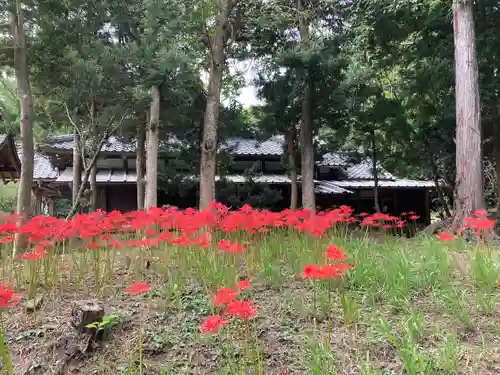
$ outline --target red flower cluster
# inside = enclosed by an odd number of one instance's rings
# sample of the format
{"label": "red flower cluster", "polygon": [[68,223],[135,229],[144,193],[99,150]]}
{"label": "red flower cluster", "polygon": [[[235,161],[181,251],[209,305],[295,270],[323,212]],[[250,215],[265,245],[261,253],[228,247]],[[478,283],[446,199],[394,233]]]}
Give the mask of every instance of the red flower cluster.
{"label": "red flower cluster", "polygon": [[221,240],[218,242],[218,246],[221,251],[231,253],[243,253],[245,250],[244,246],[236,243],[231,243],[230,241],[226,240]]}
{"label": "red flower cluster", "polygon": [[136,282],[129,287],[124,289],[124,292],[128,294],[134,295],[143,294],[149,292],[150,288],[150,287],[147,283],[141,282]]}
{"label": "red flower cluster", "polygon": [[[313,264],[309,264],[304,267],[303,278],[310,279],[335,279],[340,277],[345,274],[348,269],[352,267],[352,265],[347,263],[327,263],[320,266]],[[339,249],[333,245],[327,247],[325,254],[328,260],[337,261],[342,261],[346,259],[345,254]]]}
{"label": "red flower cluster", "polygon": [[256,313],[251,301],[245,300],[238,300],[236,299],[241,291],[249,288],[250,284],[248,280],[242,280],[237,285],[237,289],[236,291],[230,288],[219,288],[217,292],[212,299],[213,304],[221,309],[220,315],[211,315],[205,318],[204,322],[200,325],[199,329],[201,333],[216,333],[228,323],[231,319],[225,319],[222,317],[238,318],[238,319],[247,321],[253,317]]}
{"label": "red flower cluster", "polygon": [[[123,213],[116,211],[107,212],[99,211],[88,214],[78,214],[68,220],[45,216],[34,217],[19,228],[17,215],[7,216],[0,226],[0,243],[11,243],[15,234],[20,233],[24,235],[33,248],[47,250],[66,239],[78,238],[83,240],[83,246],[88,249],[135,247],[144,248],[157,247],[164,243],[174,246],[205,247],[211,246],[211,239],[206,232],[214,229],[229,233],[239,231],[251,236],[268,232],[274,228],[289,228],[318,237],[323,236],[329,229],[338,224],[353,224],[358,223],[363,226],[381,227],[388,229],[395,227],[401,228],[406,224],[403,219],[380,213],[373,214],[361,213],[358,218],[354,217],[352,209],[346,205],[314,215],[308,210],[284,210],[280,212],[271,212],[267,210],[257,210],[247,205],[238,210],[231,211],[226,206],[213,202],[207,210],[201,211],[193,209],[180,210],[171,207],[151,208],[146,211],[138,211]],[[242,244],[233,243],[222,239],[217,245],[223,252],[241,253],[246,250]],[[134,234],[140,231],[145,237],[133,239],[123,237],[130,233]],[[411,211],[407,216],[411,220],[419,218]],[[29,255],[32,259],[36,259],[37,255]]]}
{"label": "red flower cluster", "polygon": [[438,239],[441,241],[445,242],[446,241],[450,241],[454,239],[454,236],[451,234],[447,232],[443,232],[438,235]]}
{"label": "red flower cluster", "polygon": [[2,284],[0,284],[0,308],[6,308],[11,307],[11,306],[19,301],[19,297],[13,292],[12,288],[6,286]]}

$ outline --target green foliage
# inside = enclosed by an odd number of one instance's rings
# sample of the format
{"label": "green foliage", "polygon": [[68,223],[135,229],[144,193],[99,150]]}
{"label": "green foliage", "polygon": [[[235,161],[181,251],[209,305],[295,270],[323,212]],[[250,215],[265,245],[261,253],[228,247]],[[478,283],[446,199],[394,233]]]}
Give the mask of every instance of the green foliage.
{"label": "green foliage", "polygon": [[108,315],[105,315],[102,319],[101,321],[91,323],[85,326],[88,328],[93,328],[97,330],[97,332],[102,331],[107,331],[111,330],[120,324],[123,319],[121,315],[117,314],[112,314]]}

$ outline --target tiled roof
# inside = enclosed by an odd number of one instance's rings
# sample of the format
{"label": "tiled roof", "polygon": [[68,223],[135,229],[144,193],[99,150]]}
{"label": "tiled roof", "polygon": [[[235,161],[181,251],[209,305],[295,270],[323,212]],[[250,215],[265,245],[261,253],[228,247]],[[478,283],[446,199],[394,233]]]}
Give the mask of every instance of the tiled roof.
{"label": "tiled roof", "polygon": [[[135,152],[136,148],[136,143],[125,143],[115,136],[111,136],[103,145],[101,149],[102,152]],[[70,135],[62,135],[53,137],[45,146],[49,146],[56,149],[65,150],[72,150],[74,146],[73,135],[69,134]]]}
{"label": "tiled roof", "polygon": [[[360,163],[351,165],[346,167],[345,169],[348,179],[374,179],[373,172],[373,168],[371,160],[367,159],[363,159]],[[393,175],[386,171],[379,165],[377,169],[378,174],[378,178],[390,180],[395,178]]]}
{"label": "tiled roof", "polygon": [[34,162],[34,172],[33,179],[37,180],[56,179],[59,173],[56,168],[53,167],[49,159],[45,156],[35,151]]}
{"label": "tiled roof", "polygon": [[[281,175],[273,174],[267,175],[260,175],[253,177],[253,180],[258,183],[277,184],[287,184],[291,183],[290,178],[286,175]],[[228,175],[223,177],[228,181],[236,183],[243,183],[247,181],[246,176],[242,175]],[[216,179],[220,180],[220,176]]]}
{"label": "tiled roof", "polygon": [[[49,180],[56,179],[59,174],[58,170],[53,166],[48,157],[38,152],[34,152],[34,167],[33,180]],[[16,147],[18,156],[21,161],[22,158],[22,150],[20,146]]]}
{"label": "tiled roof", "polygon": [[[291,183],[289,176],[282,174],[265,174],[261,175],[257,175],[252,178],[255,182],[259,183],[276,184],[287,184]],[[226,175],[222,177],[220,176],[216,176],[215,180],[218,181],[224,180],[235,183],[243,183],[248,180],[245,175],[237,174],[232,174],[230,175]],[[193,175],[187,176],[184,178],[194,181],[198,181],[200,177]]]}
{"label": "tiled roof", "polygon": [[338,153],[331,153],[331,152],[324,155],[323,154],[322,160],[317,163],[318,165],[323,166],[329,166],[333,167],[338,166],[343,166],[347,163],[348,159],[347,155],[343,155]]}
{"label": "tiled roof", "polygon": [[[126,171],[122,169],[103,169],[97,171],[96,180],[97,183],[137,183],[137,176],[136,171],[132,170]],[[67,183],[73,181],[73,168],[67,167],[54,182],[59,183]]]}
{"label": "tiled roof", "polygon": [[[372,164],[370,158],[364,158],[360,161],[341,153],[326,153],[317,165],[340,168],[344,171],[346,178],[350,181],[335,181],[337,187],[361,187],[373,185],[373,177]],[[247,156],[279,156],[283,154],[284,136],[276,135],[262,142],[254,139],[236,138],[225,140],[220,147],[221,150],[228,150],[232,155]],[[381,188],[386,182],[388,186],[400,187],[401,184],[407,184],[402,187],[433,187],[433,183],[425,181],[397,180],[392,186],[389,180],[395,180],[394,176],[379,166],[378,173]],[[112,136],[103,146],[102,151],[107,152],[135,152],[136,142],[125,143],[117,137]],[[69,150],[73,148],[73,134],[54,137],[48,145],[53,148]],[[46,173],[39,173],[40,178],[57,178],[57,172],[48,166],[48,158],[40,159],[40,170]],[[160,148],[173,148],[181,143],[177,138],[171,138],[164,142]],[[288,183],[281,180],[274,175],[257,177],[268,183]],[[242,175],[232,175],[236,182],[244,178]]]}
{"label": "tiled roof", "polygon": [[[398,179],[394,180],[380,180],[377,185],[382,188],[434,188],[435,186],[434,182],[430,181],[411,180],[403,179]],[[374,180],[342,180],[340,181],[334,181],[337,186],[349,189],[366,188],[374,188]]]}
{"label": "tiled roof", "polygon": [[[274,136],[267,140],[261,142],[252,139],[234,138],[224,141],[219,148],[222,150],[228,149],[232,154],[239,155],[279,155],[283,154],[283,143],[284,141],[282,136]],[[123,142],[117,137],[111,136],[101,149],[102,152],[135,152],[136,148],[136,141],[132,141],[128,143]],[[73,134],[56,136],[44,145],[45,146],[62,150],[69,150],[73,149]],[[173,148],[180,145],[181,141],[175,137],[171,137],[159,147],[162,148]]]}
{"label": "tiled roof", "polygon": [[279,156],[283,154],[283,150],[284,136],[274,136],[264,141],[259,141],[251,139],[238,138],[234,138],[226,140],[221,147],[221,149],[229,149],[232,154],[237,155],[258,155],[267,156],[272,155]]}
{"label": "tiled roof", "polygon": [[315,189],[316,194],[331,195],[335,195],[352,194],[352,191],[350,191],[342,187],[337,184],[337,181],[317,181]]}

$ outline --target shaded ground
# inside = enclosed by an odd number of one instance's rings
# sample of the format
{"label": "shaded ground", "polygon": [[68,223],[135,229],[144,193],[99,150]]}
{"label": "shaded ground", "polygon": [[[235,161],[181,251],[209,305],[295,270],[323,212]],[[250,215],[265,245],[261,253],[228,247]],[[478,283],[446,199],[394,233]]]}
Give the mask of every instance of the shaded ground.
{"label": "shaded ground", "polygon": [[[316,375],[337,374],[500,374],[500,292],[498,285],[500,270],[495,256],[488,258],[486,249],[456,248],[425,239],[402,240],[375,244],[365,239],[340,244],[352,257],[356,267],[347,281],[338,285],[330,308],[327,289],[317,286],[314,294],[311,283],[298,277],[286,260],[270,263],[261,270],[250,273],[251,287],[246,293],[255,303],[257,315],[251,324],[253,339],[259,346],[265,374],[312,374]],[[210,295],[200,286],[188,284],[177,290],[154,261],[152,268],[141,267],[141,278],[154,286],[147,296],[126,296],[120,291],[138,277],[137,270],[127,269],[125,257],[117,259],[111,282],[101,289],[101,300],[107,315],[120,314],[120,324],[111,330],[108,338],[97,348],[70,361],[62,374],[140,374],[137,367],[139,330],[142,326],[144,374],[233,374],[226,366],[231,359],[240,357],[245,349],[235,326],[228,327],[217,336],[199,336],[198,326],[211,311]],[[86,275],[86,280],[79,285],[69,276],[45,298],[41,310],[35,314],[26,312],[22,303],[11,309],[4,316],[8,344],[13,356],[17,374],[53,374],[57,366],[57,342],[66,328],[74,301],[94,297],[92,275]],[[74,272],[64,264],[64,275]],[[312,313],[316,304],[317,314]]]}

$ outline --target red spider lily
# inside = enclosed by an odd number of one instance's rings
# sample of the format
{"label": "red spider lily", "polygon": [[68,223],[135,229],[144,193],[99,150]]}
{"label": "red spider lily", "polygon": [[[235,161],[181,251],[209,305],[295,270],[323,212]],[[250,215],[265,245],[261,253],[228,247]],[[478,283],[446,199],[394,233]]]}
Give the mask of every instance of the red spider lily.
{"label": "red spider lily", "polygon": [[234,253],[242,253],[245,251],[245,247],[242,245],[235,243],[231,243],[230,241],[224,240],[219,240],[218,245],[219,249],[225,252]]}
{"label": "red spider lily", "polygon": [[389,230],[393,228],[394,227],[390,224],[385,224],[381,227],[384,229]]}
{"label": "red spider lily", "polygon": [[475,210],[472,214],[473,216],[480,217],[486,217],[488,215],[488,211],[483,209],[477,209],[479,210]]}
{"label": "red spider lily", "polygon": [[227,305],[233,301],[238,295],[238,293],[234,291],[230,288],[220,288],[217,293],[213,298],[213,304],[216,306],[223,306]]}
{"label": "red spider lily", "polygon": [[314,264],[309,264],[305,266],[304,269],[302,277],[308,279],[312,279],[319,278],[320,274],[321,274],[320,269],[321,268]]}
{"label": "red spider lily", "polygon": [[39,255],[42,256],[47,255],[48,253],[43,246],[36,246],[34,252]]}
{"label": "red spider lily", "polygon": [[331,245],[326,248],[326,256],[329,260],[340,261],[345,260],[346,258],[345,254],[338,248],[336,246],[332,245]]}
{"label": "red spider lily", "polygon": [[395,225],[396,225],[396,227],[400,229],[404,228],[405,224],[404,221],[398,220],[400,221],[397,221]]}
{"label": "red spider lily", "polygon": [[0,243],[5,244],[12,243],[14,240],[14,236],[5,236],[1,238],[0,239]]}
{"label": "red spider lily", "polygon": [[407,217],[409,218],[407,219],[414,221],[415,221],[421,217],[417,215],[412,215]]}
{"label": "red spider lily", "polygon": [[123,291],[128,294],[135,295],[142,294],[146,293],[150,291],[150,287],[147,283],[143,282],[135,282],[137,283],[133,283],[130,287],[124,289]]}
{"label": "red spider lily", "polygon": [[495,221],[484,217],[468,217],[464,219],[464,227],[475,230],[476,232],[477,233],[481,233],[480,232],[493,229],[495,225]]}
{"label": "red spider lily", "polygon": [[237,287],[238,290],[242,291],[250,287],[250,284],[248,280],[242,280],[238,282],[236,287]]}
{"label": "red spider lily", "polygon": [[455,237],[451,234],[447,232],[443,232],[438,235],[438,239],[441,241],[445,242],[446,241],[450,241],[454,239]]}
{"label": "red spider lily", "polygon": [[303,278],[310,279],[334,279],[338,278],[344,274],[352,265],[343,263],[335,263],[333,264],[327,264],[319,266],[312,264],[307,265],[304,267]]}
{"label": "red spider lily", "polygon": [[204,322],[200,325],[199,330],[202,333],[216,333],[225,326],[228,322],[227,320],[224,320],[221,316],[217,315],[210,315],[205,318]]}
{"label": "red spider lily", "polygon": [[32,261],[41,259],[42,255],[36,252],[31,252],[29,253],[25,253],[20,255],[20,258],[21,260]]}
{"label": "red spider lily", "polygon": [[19,301],[19,297],[13,292],[12,288],[4,286],[5,285],[0,284],[0,308],[6,308],[10,307],[14,304],[15,304]]}
{"label": "red spider lily", "polygon": [[244,301],[234,301],[228,304],[226,309],[225,314],[238,318],[242,320],[248,320],[255,316],[256,312],[251,302],[243,300]]}

